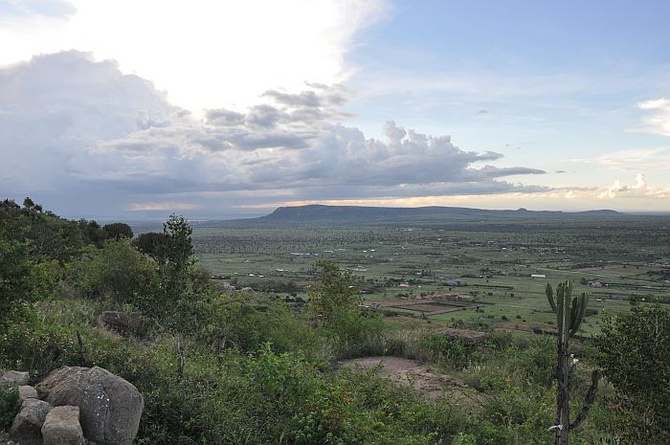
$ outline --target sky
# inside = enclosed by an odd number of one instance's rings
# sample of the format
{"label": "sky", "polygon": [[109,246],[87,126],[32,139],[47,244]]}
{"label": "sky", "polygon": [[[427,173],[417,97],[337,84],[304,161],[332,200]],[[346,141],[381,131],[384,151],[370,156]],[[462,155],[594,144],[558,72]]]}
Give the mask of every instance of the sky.
{"label": "sky", "polygon": [[247,0],[243,1],[179,0],[0,0],[0,196],[21,203],[26,196],[63,217],[108,220],[163,219],[172,212],[194,218],[230,219],[266,215],[278,207],[311,204],[387,206],[391,207],[452,206],[496,209],[563,210],[613,209],[624,212],[670,212],[670,26],[670,3],[665,0],[365,0]]}

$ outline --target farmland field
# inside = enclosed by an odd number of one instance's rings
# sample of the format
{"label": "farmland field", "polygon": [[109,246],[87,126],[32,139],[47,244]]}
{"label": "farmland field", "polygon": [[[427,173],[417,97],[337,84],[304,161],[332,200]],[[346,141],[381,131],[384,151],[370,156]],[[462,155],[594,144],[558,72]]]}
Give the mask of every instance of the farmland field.
{"label": "farmland field", "polygon": [[200,263],[219,281],[281,296],[289,294],[303,295],[314,264],[319,259],[330,260],[360,277],[363,284],[362,296],[367,304],[377,303],[387,314],[408,317],[441,325],[528,330],[533,328],[550,329],[553,318],[543,293],[546,282],[555,285],[564,280],[572,280],[578,292],[589,292],[591,314],[581,329],[586,336],[597,330],[597,320],[604,313],[627,311],[631,300],[670,302],[670,218],[658,216],[565,216],[561,218],[539,216],[467,221],[404,221],[400,223],[369,224],[261,225],[243,223],[194,223],[193,241]]}

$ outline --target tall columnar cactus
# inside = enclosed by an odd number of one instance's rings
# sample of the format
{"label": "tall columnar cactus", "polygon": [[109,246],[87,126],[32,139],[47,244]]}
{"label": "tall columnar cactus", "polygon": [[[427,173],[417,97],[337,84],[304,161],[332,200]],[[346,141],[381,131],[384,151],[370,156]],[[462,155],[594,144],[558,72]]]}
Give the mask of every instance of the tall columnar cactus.
{"label": "tall columnar cactus", "polygon": [[578,330],[585,316],[589,298],[585,292],[578,296],[572,297],[573,286],[569,280],[558,285],[555,294],[551,285],[547,283],[545,291],[551,310],[556,313],[558,330],[557,337],[557,357],[556,378],[558,383],[557,394],[557,412],[555,428],[556,432],[556,445],[567,445],[569,432],[571,428],[576,428],[584,419],[588,410],[595,399],[599,377],[599,373],[595,370],[592,379],[592,383],[580,413],[571,425],[570,420],[569,406],[570,392],[570,383],[571,367],[569,361],[569,350],[568,341]]}

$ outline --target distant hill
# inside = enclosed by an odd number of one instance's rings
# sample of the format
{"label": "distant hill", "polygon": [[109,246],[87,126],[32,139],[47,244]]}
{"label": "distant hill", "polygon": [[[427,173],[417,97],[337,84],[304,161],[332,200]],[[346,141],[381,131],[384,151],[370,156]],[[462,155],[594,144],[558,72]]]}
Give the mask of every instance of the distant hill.
{"label": "distant hill", "polygon": [[612,210],[596,210],[580,212],[540,211],[530,211],[525,209],[511,210],[490,210],[456,207],[430,207],[406,208],[311,205],[306,206],[282,207],[265,216],[241,220],[210,222],[202,224],[208,226],[215,225],[219,226],[244,225],[269,226],[279,226],[284,225],[291,226],[302,225],[307,226],[382,225],[386,226],[416,224],[424,224],[482,222],[498,223],[503,222],[517,222],[521,220],[534,220],[563,218],[606,217],[616,217],[625,215]]}

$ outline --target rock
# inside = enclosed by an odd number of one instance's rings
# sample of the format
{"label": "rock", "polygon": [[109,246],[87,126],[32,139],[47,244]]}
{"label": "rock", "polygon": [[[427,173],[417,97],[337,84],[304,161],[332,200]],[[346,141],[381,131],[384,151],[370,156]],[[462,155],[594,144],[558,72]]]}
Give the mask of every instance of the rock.
{"label": "rock", "polygon": [[10,387],[15,384],[19,386],[27,385],[29,381],[30,376],[28,372],[12,371],[8,371],[0,370],[0,384],[6,387]]}
{"label": "rock", "polygon": [[9,431],[10,437],[14,440],[19,442],[23,445],[41,445],[41,429],[47,415],[53,407],[49,403],[36,399],[28,399],[23,402],[20,412],[15,418]]}
{"label": "rock", "polygon": [[84,435],[79,421],[80,409],[76,406],[60,406],[52,409],[47,415],[41,430],[43,441],[43,445],[84,445]]}
{"label": "rock", "polygon": [[32,399],[38,399],[38,394],[34,387],[28,385],[24,385],[19,387],[19,396],[21,400]]}
{"label": "rock", "polygon": [[73,405],[79,407],[81,425],[86,438],[100,445],[131,445],[137,433],[144,404],[143,397],[132,384],[102,368],[64,367],[50,373],[37,387],[39,397],[55,406]]}
{"label": "rock", "polygon": [[449,328],[438,328],[438,332],[442,333],[453,339],[458,340],[465,344],[472,345],[477,345],[482,343],[488,339],[490,335],[489,333],[465,329]]}
{"label": "rock", "polygon": [[2,431],[0,431],[0,444],[5,445],[21,445],[19,444],[18,444],[12,440],[10,438],[6,432]]}
{"label": "rock", "polygon": [[147,321],[143,316],[141,312],[132,312],[130,313],[114,311],[105,311],[100,315],[98,320],[100,325],[104,328],[125,336],[143,336],[147,330]]}

